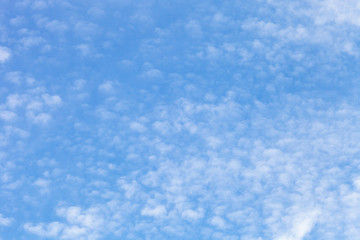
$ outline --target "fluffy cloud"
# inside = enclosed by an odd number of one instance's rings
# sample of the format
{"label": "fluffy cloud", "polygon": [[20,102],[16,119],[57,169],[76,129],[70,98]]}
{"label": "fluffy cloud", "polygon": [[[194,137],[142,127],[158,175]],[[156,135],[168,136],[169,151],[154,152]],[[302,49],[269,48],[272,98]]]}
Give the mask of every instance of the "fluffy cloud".
{"label": "fluffy cloud", "polygon": [[11,55],[10,49],[9,49],[5,47],[0,46],[0,62],[3,63],[10,59]]}
{"label": "fluffy cloud", "polygon": [[24,224],[24,229],[27,231],[42,237],[47,237],[65,239],[90,239],[94,240],[99,238],[98,232],[104,231],[101,228],[103,224],[103,220],[97,208],[91,208],[84,211],[80,207],[72,206],[70,207],[61,207],[56,210],[57,215],[66,219],[65,223],[56,222],[52,222],[47,224],[43,223],[38,224],[28,223]]}
{"label": "fluffy cloud", "polygon": [[29,232],[39,236],[42,237],[57,237],[61,231],[62,231],[64,226],[61,223],[57,222],[53,222],[47,225],[43,224],[39,224],[35,225],[36,224],[27,223],[24,225],[24,229]]}
{"label": "fluffy cloud", "polygon": [[17,115],[13,112],[9,111],[1,111],[0,114],[0,118],[6,121],[11,121],[15,119]]}
{"label": "fluffy cloud", "polygon": [[42,94],[42,97],[47,105],[60,105],[62,102],[61,98],[57,95],[54,95],[52,96],[48,94],[44,94],[43,96]]}
{"label": "fluffy cloud", "polygon": [[123,1],[107,0],[103,3],[89,2],[88,6],[75,1],[40,1],[7,2],[13,12],[11,18],[4,16],[0,39],[5,47],[0,47],[0,60],[4,68],[0,73],[5,82],[0,88],[0,118],[3,124],[0,128],[0,193],[2,200],[0,222],[8,239],[48,238],[53,239],[240,239],[244,240],[265,239],[358,239],[360,184],[359,176],[360,120],[358,76],[358,5],[356,1],[318,0],[300,1],[223,1],[219,2],[179,1],[168,4],[157,1]]}
{"label": "fluffy cloud", "polygon": [[12,224],[13,220],[14,219],[10,218],[4,217],[0,212],[0,226],[10,226]]}
{"label": "fluffy cloud", "polygon": [[160,205],[153,207],[146,207],[141,211],[141,215],[145,216],[156,217],[160,217],[165,215],[166,213],[166,208],[164,206]]}

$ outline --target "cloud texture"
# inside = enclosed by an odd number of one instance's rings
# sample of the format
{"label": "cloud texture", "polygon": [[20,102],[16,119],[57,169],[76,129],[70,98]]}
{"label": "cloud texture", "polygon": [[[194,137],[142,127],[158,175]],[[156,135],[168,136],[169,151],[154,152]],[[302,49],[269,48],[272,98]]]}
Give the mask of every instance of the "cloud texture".
{"label": "cloud texture", "polygon": [[0,239],[66,239],[70,240],[131,239],[203,239],[260,240],[359,239],[360,213],[360,129],[358,46],[360,4],[356,1],[316,0],[297,1],[267,0],[245,1],[164,1],[160,0],[114,1],[23,0],[19,1],[1,1],[0,6],[0,94]]}

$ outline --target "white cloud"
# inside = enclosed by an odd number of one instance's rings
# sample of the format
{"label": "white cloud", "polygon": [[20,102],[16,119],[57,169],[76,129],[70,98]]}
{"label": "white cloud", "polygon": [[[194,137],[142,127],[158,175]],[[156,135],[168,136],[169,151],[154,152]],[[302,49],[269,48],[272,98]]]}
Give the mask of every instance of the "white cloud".
{"label": "white cloud", "polygon": [[219,139],[215,137],[211,136],[207,136],[206,139],[207,144],[211,147],[214,148],[216,148],[221,145],[222,141]]}
{"label": "white cloud", "polygon": [[30,112],[30,113],[27,114],[28,118],[33,122],[36,124],[45,124],[49,122],[52,118],[50,114],[46,113],[42,113],[36,114]]}
{"label": "white cloud", "polygon": [[[172,80],[144,90],[145,95],[137,95],[137,90],[145,88],[136,83],[109,81],[97,80],[105,73],[100,71],[87,82],[81,79],[67,85],[45,82],[48,88],[70,94],[65,99],[33,83],[33,88],[27,90],[26,73],[11,72],[8,79],[17,84],[2,88],[3,93],[9,95],[0,113],[0,118],[10,121],[19,120],[7,124],[18,124],[36,138],[24,139],[14,128],[4,127],[0,128],[0,145],[8,155],[0,161],[0,171],[7,167],[2,188],[11,194],[15,191],[9,187],[16,179],[15,173],[24,175],[23,186],[39,189],[51,188],[64,194],[60,202],[46,202],[55,206],[57,215],[45,214],[51,219],[46,223],[28,223],[23,226],[27,232],[36,234],[38,238],[71,239],[82,240],[114,238],[123,239],[141,239],[186,238],[191,235],[197,239],[279,239],[297,240],[309,238],[344,239],[357,239],[356,225],[359,221],[359,186],[357,157],[360,144],[358,107],[339,106],[337,101],[346,102],[343,88],[339,92],[331,84],[337,80],[318,67],[323,60],[313,56],[319,51],[322,59],[337,53],[323,52],[323,47],[336,46],[347,54],[357,55],[356,28],[358,24],[344,15],[344,10],[332,9],[340,6],[340,1],[317,1],[319,5],[328,3],[319,14],[333,14],[333,17],[316,18],[306,15],[313,11],[296,1],[300,6],[295,16],[289,8],[295,3],[279,0],[262,2],[262,7],[250,9],[260,14],[240,23],[249,14],[237,10],[235,4],[224,3],[216,7],[211,4],[197,5],[182,19],[183,12],[179,12],[151,34],[153,25],[164,18],[159,16],[151,22],[152,1],[145,1],[128,8],[133,22],[125,22],[128,17],[111,11],[115,0],[111,0],[105,11],[117,19],[114,30],[110,25],[103,34],[88,21],[77,25],[77,4],[63,13],[71,13],[70,19],[46,20],[41,26],[53,31],[65,31],[68,21],[72,21],[76,31],[83,31],[76,39],[77,49],[85,55],[101,50],[103,36],[112,44],[104,51],[112,55],[111,48],[131,36],[146,36],[123,54],[131,59],[131,70],[127,61],[123,61],[124,76],[139,76],[153,79],[170,76]],[[42,63],[50,57],[57,61],[56,69],[62,69],[61,57],[56,59],[57,50],[66,56],[71,49],[67,39],[49,39],[45,41],[53,46],[53,51],[38,57],[35,63]],[[52,119],[55,127],[59,124],[75,131],[69,134],[48,125],[46,131],[38,131],[38,127],[21,122],[24,113],[30,122],[44,124]],[[69,98],[69,103],[81,94],[88,94],[88,99],[82,99],[81,105],[62,109],[60,119],[52,111]],[[22,36],[26,38],[27,46],[35,46],[38,32],[18,31],[20,43],[13,45],[21,48]],[[104,12],[96,8],[83,9],[99,24]],[[333,226],[338,226],[347,236],[322,237],[322,231],[336,234]],[[350,82],[355,86],[356,78],[340,73],[343,86]],[[331,106],[320,92],[333,87]],[[83,67],[66,74],[71,78],[83,76]],[[35,164],[40,169],[28,175],[26,166]],[[147,63],[139,70],[143,60],[165,67],[162,71]],[[48,159],[37,160],[39,156],[56,157],[57,164]],[[146,55],[137,48],[137,44],[148,46]],[[96,65],[97,59],[82,59],[84,65],[88,60]],[[343,6],[356,5],[354,1],[345,1]],[[185,75],[175,74],[169,75],[169,71],[181,71]],[[313,209],[308,206],[321,206],[321,213]],[[75,164],[66,164],[68,154]],[[37,191],[32,191],[31,197],[38,200]],[[204,41],[197,41],[205,35],[210,37]],[[300,67],[310,75],[301,75]],[[41,70],[35,69],[42,82]],[[46,1],[49,6],[60,1]],[[303,21],[298,21],[298,16],[307,16]],[[110,71],[105,78],[117,74]],[[347,57],[342,54],[339,63]],[[42,202],[28,206],[38,207]],[[235,29],[231,24],[238,20]],[[338,63],[336,69],[345,67]],[[75,53],[73,61],[80,57]],[[91,98],[100,93],[100,98]],[[199,75],[190,74],[196,70]],[[34,212],[37,218],[43,216]],[[265,4],[278,4],[274,7]]]}
{"label": "white cloud", "polygon": [[58,105],[62,104],[62,100],[61,99],[58,95],[54,95],[52,96],[48,94],[43,94],[42,97],[45,102],[45,104],[52,106],[54,105]]}
{"label": "white cloud", "polygon": [[169,133],[169,132],[171,128],[170,124],[168,122],[164,121],[157,121],[153,123],[152,126],[154,129],[164,135]]}
{"label": "white cloud", "polygon": [[11,53],[9,48],[4,47],[0,46],[0,62],[3,63],[9,60],[11,56]]}
{"label": "white cloud", "polygon": [[87,230],[87,229],[83,227],[75,226],[70,226],[65,228],[61,237],[63,239],[84,239],[85,236],[86,238]]}
{"label": "white cloud", "polygon": [[78,79],[74,81],[73,89],[79,91],[83,89],[86,85],[87,81],[86,83],[86,80],[82,79]]}
{"label": "white cloud", "polygon": [[196,211],[190,209],[186,209],[188,210],[183,211],[181,215],[186,219],[190,221],[196,221],[204,217],[204,209],[199,209]]}
{"label": "white cloud", "polygon": [[20,84],[21,82],[21,73],[19,72],[9,72],[5,74],[5,79],[10,82],[17,84]]}
{"label": "white cloud", "polygon": [[210,45],[208,47],[207,45],[206,51],[206,55],[208,59],[213,60],[219,59],[219,58],[222,54],[223,53],[221,49],[217,48],[216,46]]}
{"label": "white cloud", "polygon": [[25,101],[25,97],[21,95],[17,94],[12,94],[8,96],[7,99],[6,105],[10,108],[13,109],[17,107],[23,105],[21,104]]}
{"label": "white cloud", "polygon": [[138,122],[133,122],[131,123],[130,124],[130,128],[133,130],[141,133],[146,131],[147,129],[144,125]]}
{"label": "white cloud", "polygon": [[0,212],[0,226],[10,226],[12,224],[13,220],[14,219],[10,218],[4,217]]}
{"label": "white cloud", "polygon": [[116,118],[116,114],[112,113],[114,112],[108,111],[106,108],[100,107],[96,109],[96,115],[100,117],[103,120],[110,120]]}
{"label": "white cloud", "polygon": [[[129,118],[123,121],[130,125],[137,122],[131,129],[142,132],[136,143],[127,145],[126,154],[135,156],[136,164],[135,170],[126,173],[119,179],[115,188],[111,189],[110,173],[123,168],[115,162],[111,168],[100,160],[86,167],[94,180],[89,184],[85,179],[74,181],[69,176],[67,180],[77,184],[75,190],[84,184],[89,200],[93,200],[95,205],[87,209],[79,206],[57,208],[57,215],[64,218],[64,226],[57,238],[80,239],[101,239],[114,229],[126,236],[135,235],[139,232],[159,238],[163,232],[172,235],[180,231],[175,226],[182,226],[186,232],[198,231],[205,235],[207,228],[211,237],[232,238],[225,233],[240,230],[250,239],[258,239],[260,231],[266,239],[279,239],[300,240],[310,236],[320,236],[322,228],[327,229],[334,225],[340,225],[348,232],[348,236],[357,236],[351,222],[357,222],[359,211],[356,204],[360,198],[359,191],[356,186],[357,174],[351,174],[347,177],[340,165],[359,150],[359,132],[356,128],[360,114],[358,109],[347,106],[324,107],[323,102],[317,103],[289,96],[282,107],[276,110],[273,104],[257,102],[250,108],[235,102],[237,92],[229,92],[226,96],[220,97],[210,103],[192,101],[184,99],[166,107],[162,105],[154,112],[135,121]],[[113,147],[114,142],[122,147],[129,138],[124,138],[120,131],[112,131],[103,127],[96,133],[109,142],[107,146]],[[345,212],[350,220],[334,219],[330,218],[335,212]],[[157,153],[157,146],[179,146],[170,151],[162,150]],[[206,144],[209,136],[221,141],[221,145]],[[196,125],[198,130],[190,133],[184,125]],[[159,134],[163,128],[169,128],[174,135]],[[136,226],[127,223],[125,219],[138,219]],[[100,152],[103,147],[99,139],[99,147],[89,153]],[[157,131],[144,131],[145,123]],[[142,160],[152,167],[137,165]],[[153,229],[153,221],[157,222],[159,228]],[[293,114],[294,106],[298,106],[295,118]],[[243,115],[254,116],[250,119],[242,118]],[[113,226],[111,230],[104,230],[105,226]],[[46,232],[47,224],[39,229]],[[321,212],[315,207],[308,206],[321,206]],[[320,106],[327,111],[318,110]],[[248,130],[253,136],[245,134]],[[126,134],[130,134],[128,128]],[[104,132],[110,132],[107,136]]]}
{"label": "white cloud", "polygon": [[18,26],[24,23],[25,22],[25,18],[22,16],[18,16],[10,19],[10,24],[17,26]]}
{"label": "white cloud", "polygon": [[159,206],[151,207],[146,207],[141,211],[141,215],[146,216],[154,217],[156,218],[164,216],[166,213],[167,212],[165,206],[161,205],[157,205]]}
{"label": "white cloud", "polygon": [[42,10],[47,8],[48,6],[46,2],[47,1],[41,0],[37,0],[33,2],[32,7],[33,9],[38,10]]}
{"label": "white cloud", "polygon": [[47,179],[40,178],[33,182],[34,186],[38,187],[39,192],[42,194],[47,194],[51,191],[50,190],[51,181]]}
{"label": "white cloud", "polygon": [[31,102],[27,104],[26,108],[29,110],[34,111],[41,111],[43,108],[43,104],[42,102],[37,100],[35,100],[31,101]]}
{"label": "white cloud", "polygon": [[226,222],[223,218],[219,216],[217,216],[213,217],[210,221],[210,223],[218,228],[222,229],[226,228],[227,225]]}
{"label": "white cloud", "polygon": [[94,17],[100,17],[104,15],[105,14],[104,10],[100,9],[102,8],[95,7],[90,8],[87,12],[90,15]]}
{"label": "white cloud", "polygon": [[196,38],[201,38],[203,36],[203,32],[199,21],[195,20],[190,20],[185,26],[186,31],[193,37]]}
{"label": "white cloud", "polygon": [[115,90],[114,83],[110,81],[108,81],[100,85],[98,89],[100,89],[98,90],[104,93],[113,93]]}
{"label": "white cloud", "polygon": [[80,207],[74,206],[70,206],[72,207],[61,207],[56,210],[57,214],[58,215],[66,218],[69,223],[73,224],[77,224],[89,229],[95,229],[95,230],[101,227],[104,222],[103,218],[101,215],[100,209],[99,209],[95,207],[84,210],[83,211]]}
{"label": "white cloud", "polygon": [[316,224],[318,216],[320,212],[319,210],[314,210],[312,211],[306,211],[298,213],[293,217],[291,218],[290,229],[284,234],[274,239],[279,240],[302,240],[312,229],[315,224]]}
{"label": "white cloud", "polygon": [[76,46],[76,49],[80,51],[81,55],[86,56],[87,56],[91,55],[92,51],[91,46],[88,44],[80,44]]}
{"label": "white cloud", "polygon": [[355,189],[360,190],[360,177],[355,178],[353,181],[353,185],[357,188]]}
{"label": "white cloud", "polygon": [[90,22],[77,22],[74,27],[74,29],[75,33],[81,36],[86,39],[90,39],[90,37],[96,34],[100,34],[101,32],[101,30],[98,25],[95,24]]}
{"label": "white cloud", "polygon": [[347,0],[343,1],[335,0],[326,0],[324,1],[313,1],[314,10],[316,9],[317,14],[311,15],[314,19],[316,24],[322,25],[328,23],[347,24],[354,25],[358,27],[360,26],[360,19],[359,15],[360,11],[360,6],[358,1],[354,0]]}
{"label": "white cloud", "polygon": [[40,158],[37,162],[37,165],[40,167],[50,166],[54,166],[58,163],[57,162],[55,159],[43,158],[41,160]]}
{"label": "white cloud", "polygon": [[31,47],[32,47],[38,46],[46,42],[44,38],[39,36],[27,36],[20,39],[19,42],[22,43],[23,47],[27,49]]}
{"label": "white cloud", "polygon": [[39,224],[25,223],[24,225],[24,229],[29,232],[33,234],[37,235],[41,237],[58,237],[61,231],[63,230],[64,226],[64,225],[58,222],[52,222],[48,224],[41,223]]}
{"label": "white cloud", "polygon": [[50,21],[45,24],[45,28],[48,30],[53,32],[57,32],[61,33],[67,30],[68,28],[68,26],[63,22],[57,20],[53,20],[51,21]]}
{"label": "white cloud", "polygon": [[163,74],[159,69],[151,68],[153,69],[150,69],[146,71],[142,74],[142,77],[150,79],[158,78],[162,78]]}
{"label": "white cloud", "polygon": [[125,192],[125,197],[129,199],[131,198],[140,191],[140,188],[137,182],[135,181],[130,182],[132,183],[128,183],[123,179],[119,179],[117,182],[120,186]]}
{"label": "white cloud", "polygon": [[6,121],[11,121],[15,119],[16,119],[17,116],[16,113],[9,111],[0,111],[0,118]]}
{"label": "white cloud", "polygon": [[49,180],[43,179],[37,179],[34,183],[34,185],[40,187],[45,188],[49,187],[49,186],[51,182]]}
{"label": "white cloud", "polygon": [[[315,44],[318,48],[326,49],[336,54],[345,53],[355,56],[359,56],[359,50],[356,43],[356,32],[360,25],[360,20],[359,16],[360,10],[358,2],[354,0],[338,1],[340,0],[329,0],[321,1],[317,0],[301,1],[295,1],[290,3],[281,0],[277,1],[266,1],[269,5],[277,10],[267,18],[257,18],[251,17],[242,23],[242,28],[246,31],[256,31],[256,42],[273,42],[270,48],[264,44],[262,50],[268,53],[276,50],[276,54],[290,54],[291,49],[283,49],[290,44],[296,44],[308,46]],[[281,49],[275,49],[282,45]]]}
{"label": "white cloud", "polygon": [[63,217],[66,219],[66,223],[55,222],[51,222],[47,224],[43,223],[37,224],[27,223],[23,226],[25,230],[39,236],[44,237],[49,237],[59,239],[67,239],[71,240],[84,239],[95,240],[100,238],[99,233],[103,231],[110,231],[110,229],[103,228],[104,220],[99,208],[94,207],[84,210],[82,208],[75,206],[70,207],[60,207],[56,209],[56,212],[59,217]]}

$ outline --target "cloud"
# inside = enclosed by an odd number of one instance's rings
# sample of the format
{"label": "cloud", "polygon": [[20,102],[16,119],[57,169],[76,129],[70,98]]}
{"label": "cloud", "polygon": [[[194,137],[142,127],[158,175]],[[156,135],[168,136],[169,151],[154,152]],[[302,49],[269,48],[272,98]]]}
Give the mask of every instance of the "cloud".
{"label": "cloud", "polygon": [[103,220],[99,214],[99,209],[95,208],[91,208],[85,211],[83,211],[80,207],[74,206],[70,206],[72,207],[61,207],[56,210],[57,215],[62,216],[60,217],[65,217],[69,223],[74,224],[78,224],[87,228],[92,228],[96,229],[100,227],[102,225],[103,221]]}
{"label": "cloud", "polygon": [[50,181],[45,179],[39,179],[35,181],[34,184],[36,186],[44,188],[44,187],[48,187],[50,185]]}
{"label": "cloud", "polygon": [[319,210],[312,210],[314,211],[304,212],[303,211],[299,213],[291,219],[291,226],[288,232],[274,239],[279,240],[302,240],[312,229],[315,224],[316,224],[318,215],[320,214]]}
{"label": "cloud", "polygon": [[74,33],[84,38],[85,39],[89,39],[90,37],[91,36],[102,33],[101,32],[101,28],[97,27],[99,26],[91,22],[84,22],[80,21],[82,22],[77,22],[74,27]]}
{"label": "cloud", "polygon": [[7,97],[6,105],[11,109],[13,109],[17,107],[22,105],[25,100],[25,97],[21,95],[17,94],[12,94],[8,96]]}
{"label": "cloud", "polygon": [[43,223],[35,224],[31,223],[27,223],[23,226],[25,230],[41,237],[57,238],[62,239],[88,239],[95,240],[100,238],[99,232],[106,231],[105,229],[102,229],[104,221],[99,211],[99,209],[95,208],[91,208],[84,210],[79,207],[75,206],[69,207],[61,207],[57,208],[56,212],[58,216],[66,219],[66,223],[56,222],[51,222],[47,224]]}
{"label": "cloud", "polygon": [[147,129],[142,123],[136,122],[132,122],[130,125],[130,129],[132,129],[133,130],[142,133],[140,132],[145,132]]}
{"label": "cloud", "polygon": [[21,83],[22,75],[21,77],[21,72],[17,72],[18,71],[14,72],[7,72],[5,75],[5,79],[10,82],[17,84],[20,84]]}
{"label": "cloud", "polygon": [[35,181],[34,181],[33,185],[37,187],[41,194],[46,194],[50,193],[51,187],[50,189],[51,182],[50,180],[42,178],[40,178]]}
{"label": "cloud", "polygon": [[44,38],[39,36],[25,36],[27,37],[22,37],[19,41],[23,46],[23,47],[27,49],[31,47],[35,47],[40,45],[46,42]]}
{"label": "cloud", "polygon": [[197,221],[202,218],[204,217],[204,209],[201,208],[196,211],[189,209],[186,210],[182,212],[182,217],[183,217],[188,220],[191,221]]}
{"label": "cloud", "polygon": [[11,225],[13,221],[13,219],[11,218],[4,217],[0,212],[0,226],[4,226],[7,227]]}
{"label": "cloud", "polygon": [[41,124],[46,124],[52,119],[51,115],[47,113],[43,113],[35,114],[31,112],[30,111],[27,115],[27,116],[33,123],[43,125]]}
{"label": "cloud", "polygon": [[96,109],[96,113],[98,117],[99,116],[102,120],[110,120],[116,118],[116,114],[112,113],[114,112],[109,111],[105,108],[100,107]]}
{"label": "cloud", "polygon": [[17,26],[18,26],[26,22],[26,21],[25,17],[21,16],[18,16],[10,19],[10,24]]}
{"label": "cloud", "polygon": [[190,20],[185,26],[186,31],[193,37],[196,38],[201,38],[203,34],[201,26],[199,21],[195,20]]}
{"label": "cloud", "polygon": [[48,3],[47,5],[46,1],[41,0],[37,0],[33,2],[32,7],[33,9],[38,10],[42,10],[47,8],[48,7]]}
{"label": "cloud", "polygon": [[92,54],[92,50],[90,45],[88,44],[79,44],[81,45],[77,45],[76,48],[76,49],[80,51],[81,55],[86,56],[90,56]]}
{"label": "cloud", "polygon": [[169,123],[165,121],[157,121],[153,123],[152,126],[154,129],[164,135],[169,133],[171,129],[171,127]]}
{"label": "cloud", "polygon": [[110,81],[108,81],[104,83],[99,86],[98,88],[100,92],[107,93],[107,94],[114,93],[115,89],[114,83]]}
{"label": "cloud", "polygon": [[74,81],[74,84],[73,89],[77,91],[79,91],[83,89],[86,85],[87,81],[86,83],[86,80],[82,79],[78,79]]}
{"label": "cloud", "polygon": [[163,77],[163,73],[158,69],[153,68],[151,69],[150,69],[144,72],[141,76],[144,78],[152,79],[157,78],[161,78]]}
{"label": "cloud", "polygon": [[227,227],[225,226],[227,225],[225,220],[219,216],[217,216],[213,217],[210,221],[210,223],[218,228],[222,229]]}
{"label": "cloud", "polygon": [[[87,6],[75,1],[25,1],[17,3],[7,2],[12,6],[13,16],[25,16],[21,19],[4,16],[0,39],[9,49],[11,62],[5,57],[2,75],[5,81],[0,90],[2,96],[0,138],[0,194],[6,197],[1,211],[12,217],[11,228],[7,229],[3,238],[29,239],[36,238],[88,240],[107,239],[286,239],[293,240],[316,239],[358,239],[360,235],[358,228],[360,191],[358,151],[360,147],[357,59],[359,55],[358,36],[358,5],[354,0],[264,1],[256,5],[248,1],[206,3],[178,1],[168,4],[159,4],[155,1],[124,1],[106,0],[104,4]],[[32,9],[34,16],[23,15],[27,8]],[[25,212],[26,218],[17,217],[19,212]],[[66,34],[59,38],[51,33]],[[17,231],[21,225],[25,231]]]}
{"label": "cloud", "polygon": [[164,216],[166,213],[166,208],[162,205],[157,205],[159,206],[151,207],[146,207],[141,211],[141,215],[145,216],[154,217],[156,218]]}
{"label": "cloud", "polygon": [[43,108],[43,102],[36,100],[31,101],[27,106],[26,105],[27,110],[36,111],[41,111]]}
{"label": "cloud", "polygon": [[17,115],[13,112],[9,111],[0,111],[0,118],[6,121],[11,121],[15,119],[16,119]]}
{"label": "cloud", "polygon": [[45,28],[50,31],[54,32],[58,32],[60,33],[65,31],[68,30],[68,26],[64,23],[60,21],[56,20],[52,20],[50,21],[45,23]]}
{"label": "cloud", "polygon": [[[84,236],[85,238],[87,231],[86,233],[86,228],[77,226],[72,226],[65,228],[63,232],[62,238],[65,239],[84,239]],[[87,238],[90,239],[95,239],[93,238]]]}
{"label": "cloud", "polygon": [[45,102],[45,104],[46,104],[51,106],[56,105],[54,106],[62,104],[62,101],[60,97],[61,96],[55,95],[52,96],[48,94],[43,94],[42,97]]}
{"label": "cloud", "polygon": [[10,59],[11,55],[10,49],[9,49],[5,47],[0,46],[0,62],[3,63],[4,63]]}
{"label": "cloud", "polygon": [[56,110],[56,107],[60,106],[63,102],[59,95],[52,95],[48,94],[46,89],[40,85],[34,80],[31,78],[26,79],[26,82],[24,83],[23,73],[19,72],[8,72],[5,76],[7,80],[16,83],[16,86],[23,88],[21,91],[17,91],[18,93],[9,94],[6,98],[6,102],[4,106],[4,110],[0,110],[0,118],[6,121],[10,122],[10,121],[26,119],[35,124],[46,124],[52,119],[52,115],[49,113]]}
{"label": "cloud", "polygon": [[87,12],[90,15],[94,17],[101,17],[105,14],[104,10],[100,9],[102,8],[95,7],[90,8]]}
{"label": "cloud", "polygon": [[64,225],[58,222],[52,222],[48,224],[47,225],[43,223],[39,224],[25,223],[24,225],[24,229],[29,232],[33,234],[37,235],[41,237],[57,237],[64,227]]}
{"label": "cloud", "polygon": [[337,24],[346,24],[353,25],[359,28],[360,24],[360,20],[359,15],[360,11],[360,7],[358,2],[354,0],[338,1],[340,0],[327,0],[325,1],[313,1],[314,8],[318,8],[317,14],[312,16],[314,19],[315,23],[320,25],[336,23]]}

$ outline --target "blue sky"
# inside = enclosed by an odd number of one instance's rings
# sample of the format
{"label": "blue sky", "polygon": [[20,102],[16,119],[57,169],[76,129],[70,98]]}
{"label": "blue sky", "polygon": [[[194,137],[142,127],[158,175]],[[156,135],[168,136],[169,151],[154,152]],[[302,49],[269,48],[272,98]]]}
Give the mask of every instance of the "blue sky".
{"label": "blue sky", "polygon": [[213,1],[113,0],[96,1],[88,0],[1,0],[0,8],[0,240],[62,239],[67,240],[158,239],[287,240],[360,239],[360,127],[359,70],[360,4],[354,0],[308,0],[302,1],[264,0]]}

